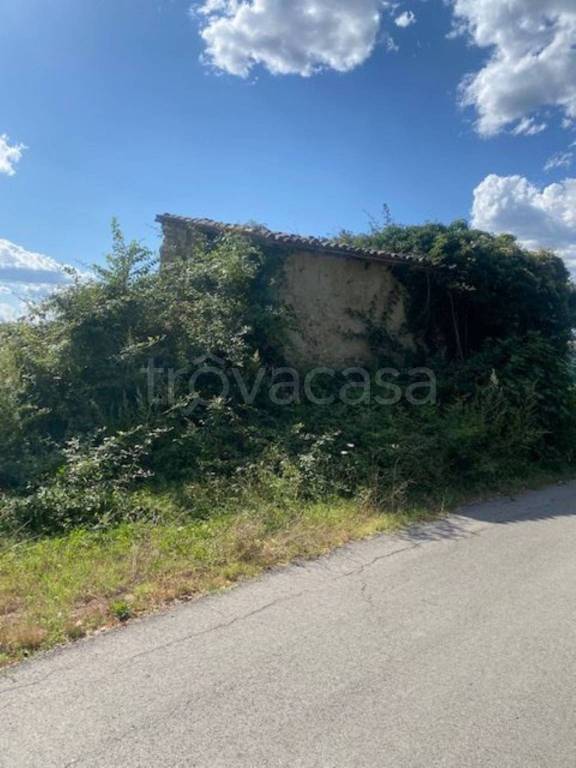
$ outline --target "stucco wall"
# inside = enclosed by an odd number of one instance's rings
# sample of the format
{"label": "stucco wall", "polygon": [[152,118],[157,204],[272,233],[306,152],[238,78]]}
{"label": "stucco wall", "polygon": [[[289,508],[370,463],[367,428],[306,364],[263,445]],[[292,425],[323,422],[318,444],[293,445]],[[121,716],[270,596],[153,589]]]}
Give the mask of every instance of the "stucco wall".
{"label": "stucco wall", "polygon": [[412,341],[405,328],[405,310],[403,289],[387,266],[376,262],[351,259],[329,254],[299,251],[289,254],[285,260],[284,272],[279,291],[281,300],[289,308],[295,327],[288,332],[289,347],[286,351],[288,358],[294,363],[340,367],[357,363],[365,364],[371,362],[372,356],[366,337],[366,325],[361,316],[369,315],[376,323],[386,318],[386,330],[405,346],[412,346]]}
{"label": "stucco wall", "polygon": [[[387,265],[373,261],[350,258],[328,252],[299,250],[285,253],[282,271],[277,282],[278,300],[287,308],[290,318],[284,355],[290,363],[300,367],[325,366],[338,368],[356,364],[368,364],[372,362],[372,354],[366,338],[366,324],[359,315],[369,315],[376,323],[385,320],[387,330],[401,345],[412,347],[412,339],[405,327],[404,290]],[[164,225],[164,241],[161,251],[162,263],[169,264],[174,258],[191,257],[196,233],[186,227]]]}

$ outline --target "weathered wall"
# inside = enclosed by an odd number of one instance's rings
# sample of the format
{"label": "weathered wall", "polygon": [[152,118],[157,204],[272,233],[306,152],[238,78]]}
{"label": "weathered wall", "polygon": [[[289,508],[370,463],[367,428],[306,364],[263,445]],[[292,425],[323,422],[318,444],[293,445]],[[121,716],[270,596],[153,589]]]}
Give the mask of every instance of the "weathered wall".
{"label": "weathered wall", "polygon": [[[286,253],[284,267],[278,283],[278,298],[288,309],[291,319],[284,354],[289,362],[298,366],[325,366],[338,368],[356,364],[368,364],[372,362],[372,354],[366,338],[366,324],[359,315],[369,315],[376,323],[385,320],[385,328],[398,342],[407,347],[413,346],[412,338],[405,328],[404,290],[387,265],[374,261],[348,258],[328,252],[317,251],[309,252],[300,250]],[[164,225],[164,241],[161,251],[162,263],[167,264],[175,258],[191,257],[196,233],[184,227]]]}
{"label": "weathered wall", "polygon": [[371,362],[372,354],[366,338],[366,325],[361,316],[369,315],[377,322],[386,318],[386,330],[406,346],[412,346],[412,340],[404,328],[405,318],[404,291],[388,267],[378,262],[350,259],[335,255],[302,251],[289,254],[286,259],[280,289],[281,299],[290,310],[296,326],[288,334],[290,345],[287,356],[296,363],[341,367],[358,363],[365,364]]}
{"label": "weathered wall", "polygon": [[195,235],[192,229],[178,225],[172,225],[164,222],[163,227],[163,242],[160,251],[161,263],[164,267],[177,258],[191,258]]}

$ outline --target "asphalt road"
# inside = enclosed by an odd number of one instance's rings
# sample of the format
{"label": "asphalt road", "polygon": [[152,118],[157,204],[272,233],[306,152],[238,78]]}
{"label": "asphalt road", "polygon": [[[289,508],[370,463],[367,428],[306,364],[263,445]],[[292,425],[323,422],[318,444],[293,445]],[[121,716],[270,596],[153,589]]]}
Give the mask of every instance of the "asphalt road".
{"label": "asphalt road", "polygon": [[468,507],[455,517],[399,535],[355,544],[315,563],[283,569],[228,593],[189,604],[29,662],[0,676],[0,767],[66,768],[70,766],[129,768],[435,768],[573,768],[576,757],[576,483],[503,501]]}

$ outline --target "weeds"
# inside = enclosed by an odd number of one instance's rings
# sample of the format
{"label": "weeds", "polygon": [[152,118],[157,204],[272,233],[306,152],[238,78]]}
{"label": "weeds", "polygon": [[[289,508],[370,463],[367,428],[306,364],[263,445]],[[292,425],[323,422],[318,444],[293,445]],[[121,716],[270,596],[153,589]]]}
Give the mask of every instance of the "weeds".
{"label": "weeds", "polygon": [[[326,406],[298,399],[283,408],[258,394],[250,403],[233,390],[223,397],[204,379],[198,404],[186,385],[190,362],[200,356],[216,356],[226,370],[241,371],[243,379],[268,385],[282,349],[283,311],[271,299],[268,281],[278,265],[272,256],[235,237],[199,245],[195,259],[158,272],[153,257],[136,243],[126,244],[116,228],[109,264],[96,277],[55,295],[32,320],[0,327],[0,593],[0,664],[124,621],[165,603],[219,589],[297,557],[313,557],[350,540],[395,528],[452,508],[458,499],[556,474],[575,461],[576,411],[569,342],[574,319],[574,293],[563,266],[549,254],[528,254],[510,240],[475,232],[460,224],[372,232],[374,245],[424,251],[437,270],[401,276],[412,298],[410,311],[418,344],[405,356],[434,370],[439,394],[435,404],[385,404],[374,398],[351,403],[328,397]],[[152,359],[159,369],[185,372],[147,392],[145,373]],[[379,362],[389,362],[388,333],[371,332]],[[341,385],[336,374],[325,394]]]}

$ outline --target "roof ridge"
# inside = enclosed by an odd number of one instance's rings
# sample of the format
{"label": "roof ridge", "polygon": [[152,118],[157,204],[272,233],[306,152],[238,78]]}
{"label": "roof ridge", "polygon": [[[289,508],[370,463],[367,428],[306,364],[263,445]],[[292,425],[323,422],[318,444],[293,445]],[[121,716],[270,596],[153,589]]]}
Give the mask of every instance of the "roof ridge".
{"label": "roof ridge", "polygon": [[264,226],[256,225],[229,224],[205,218],[192,218],[167,213],[156,216],[156,221],[162,224],[167,223],[177,224],[213,233],[221,233],[225,232],[252,237],[270,245],[291,245],[318,250],[327,250],[333,253],[354,258],[388,263],[392,265],[406,264],[423,269],[428,268],[425,257],[414,254],[403,254],[390,252],[377,249],[360,247],[339,242],[334,239],[311,236],[305,236],[274,231]]}

